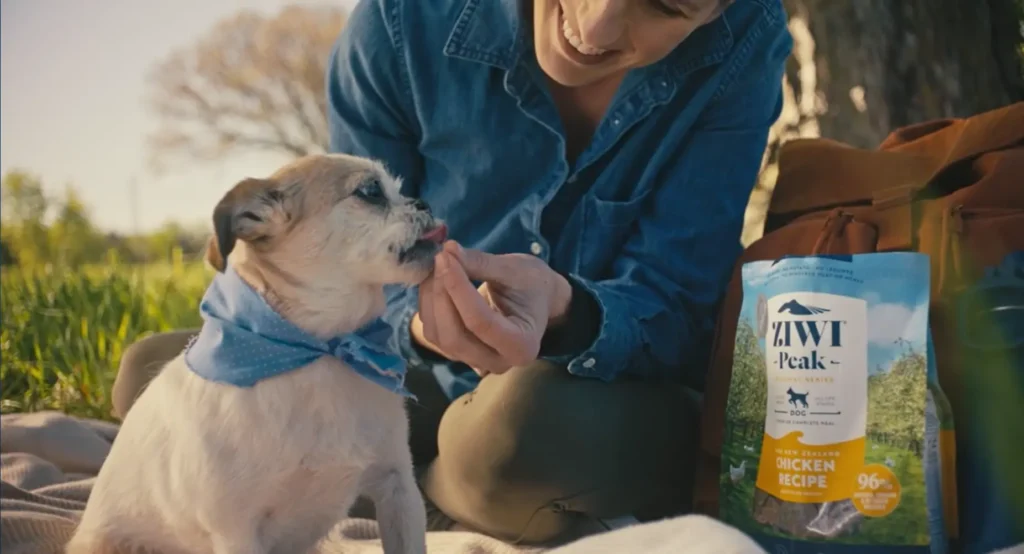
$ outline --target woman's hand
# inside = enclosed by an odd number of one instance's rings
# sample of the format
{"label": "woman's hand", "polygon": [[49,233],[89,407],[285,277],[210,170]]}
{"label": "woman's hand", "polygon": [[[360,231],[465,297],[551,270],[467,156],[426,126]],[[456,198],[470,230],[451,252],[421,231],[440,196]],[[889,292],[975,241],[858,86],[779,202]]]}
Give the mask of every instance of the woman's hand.
{"label": "woman's hand", "polygon": [[[528,364],[537,359],[542,339],[547,329],[561,324],[569,308],[572,290],[566,279],[553,270],[543,260],[524,254],[491,255],[478,250],[464,249],[450,240],[436,257],[434,273],[420,285],[419,312],[412,322],[412,332],[417,342],[451,360],[464,362],[479,373],[502,373],[515,366]],[[484,282],[478,289],[473,286],[471,279]]]}

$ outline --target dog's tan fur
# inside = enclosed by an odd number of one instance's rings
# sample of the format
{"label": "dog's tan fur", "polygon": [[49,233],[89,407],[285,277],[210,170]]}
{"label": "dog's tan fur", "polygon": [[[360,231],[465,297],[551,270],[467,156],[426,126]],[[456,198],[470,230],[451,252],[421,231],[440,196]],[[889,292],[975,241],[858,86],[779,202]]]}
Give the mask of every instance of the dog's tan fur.
{"label": "dog's tan fur", "polygon": [[[102,554],[127,552],[240,554],[309,552],[347,511],[357,494],[365,493],[375,500],[384,548],[387,553],[421,553],[425,551],[425,518],[422,500],[414,479],[407,443],[408,426],[402,398],[355,374],[337,359],[325,357],[301,369],[268,379],[247,390],[204,380],[189,371],[181,355],[169,363],[141,395],[125,419],[113,448],[97,479],[82,520],[67,550],[69,554]],[[222,272],[228,263],[284,317],[322,339],[356,330],[384,309],[383,285],[390,283],[415,284],[427,277],[433,263],[429,249],[401,262],[399,256],[437,223],[421,205],[399,195],[400,183],[375,162],[347,155],[304,157],[265,179],[245,179],[226,194],[213,213],[216,233],[207,251],[207,262]],[[372,203],[365,195],[372,182],[380,182],[386,206]]]}

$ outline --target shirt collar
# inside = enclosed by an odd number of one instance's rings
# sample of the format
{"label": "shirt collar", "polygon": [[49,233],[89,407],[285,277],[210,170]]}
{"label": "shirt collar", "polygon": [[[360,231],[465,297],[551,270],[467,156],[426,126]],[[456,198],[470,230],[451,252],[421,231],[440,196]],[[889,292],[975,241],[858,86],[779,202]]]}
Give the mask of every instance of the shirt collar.
{"label": "shirt collar", "polygon": [[467,0],[450,34],[444,49],[444,55],[495,66],[508,71],[513,67],[523,47],[523,41],[528,34],[522,28],[522,15],[520,11],[519,0]]}
{"label": "shirt collar", "polygon": [[[519,6],[520,0],[467,0],[449,36],[444,48],[444,55],[498,67],[507,71],[513,67],[524,50],[532,49],[530,26],[532,22],[524,21]],[[733,36],[728,21],[728,10],[712,22],[697,29],[668,56],[656,65],[668,65],[677,77],[706,66],[721,62],[733,47]]]}

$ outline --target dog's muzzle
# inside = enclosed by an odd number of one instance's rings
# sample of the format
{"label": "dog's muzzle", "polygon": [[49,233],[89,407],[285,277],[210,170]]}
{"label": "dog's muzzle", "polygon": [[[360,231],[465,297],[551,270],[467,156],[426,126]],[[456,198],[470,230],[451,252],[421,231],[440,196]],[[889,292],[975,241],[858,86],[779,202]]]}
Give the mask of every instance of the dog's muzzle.
{"label": "dog's muzzle", "polygon": [[399,263],[421,262],[432,259],[441,249],[448,236],[448,230],[446,225],[442,223],[438,224],[432,221],[431,224],[411,246],[403,250],[399,254]]}

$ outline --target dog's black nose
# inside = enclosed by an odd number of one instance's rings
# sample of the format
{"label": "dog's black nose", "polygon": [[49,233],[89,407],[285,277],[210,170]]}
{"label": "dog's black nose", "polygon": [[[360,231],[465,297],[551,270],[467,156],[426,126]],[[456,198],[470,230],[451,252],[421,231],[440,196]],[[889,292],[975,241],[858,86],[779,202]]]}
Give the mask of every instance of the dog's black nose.
{"label": "dog's black nose", "polygon": [[423,211],[430,214],[431,210],[429,204],[421,199],[414,199],[412,202],[414,208],[418,210]]}

